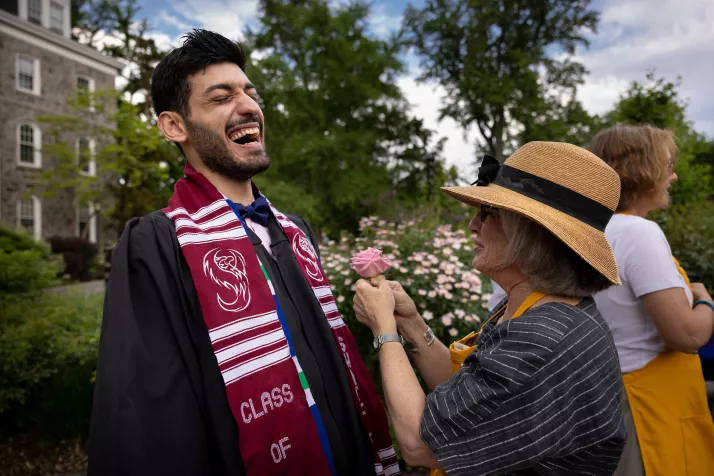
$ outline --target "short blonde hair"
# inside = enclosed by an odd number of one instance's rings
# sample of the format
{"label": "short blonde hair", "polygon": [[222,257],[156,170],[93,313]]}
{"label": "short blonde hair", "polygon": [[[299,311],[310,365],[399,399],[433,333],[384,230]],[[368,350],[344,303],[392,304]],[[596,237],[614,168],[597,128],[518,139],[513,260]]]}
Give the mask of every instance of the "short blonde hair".
{"label": "short blonde hair", "polygon": [[678,150],[672,132],[647,125],[628,125],[620,124],[600,132],[594,137],[589,145],[588,150],[603,160],[619,174],[621,182],[621,192],[618,211],[628,210],[637,200],[652,194],[665,183],[669,174],[667,162],[667,152],[671,154],[672,164],[676,163]]}
{"label": "short blonde hair", "polygon": [[610,281],[548,230],[539,224],[524,216],[504,209],[499,209],[499,217],[501,225],[508,241],[501,267],[516,266],[525,275],[536,290],[550,294],[576,298],[590,296],[611,286]]}

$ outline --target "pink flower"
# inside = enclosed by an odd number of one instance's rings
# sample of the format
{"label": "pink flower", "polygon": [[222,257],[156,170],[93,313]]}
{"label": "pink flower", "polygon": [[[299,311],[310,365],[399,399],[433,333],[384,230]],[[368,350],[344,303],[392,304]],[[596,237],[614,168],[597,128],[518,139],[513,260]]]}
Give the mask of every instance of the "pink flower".
{"label": "pink flower", "polygon": [[418,294],[422,296],[424,296],[428,293],[424,290],[420,289],[419,291],[418,289]]}
{"label": "pink flower", "polygon": [[371,247],[366,250],[359,253],[353,256],[351,262],[351,266],[362,278],[372,278],[378,276],[391,267],[391,263],[383,258],[380,250]]}
{"label": "pink flower", "polygon": [[453,337],[457,336],[458,334],[458,330],[454,328],[452,328],[449,330],[449,334]]}
{"label": "pink flower", "polygon": [[441,319],[442,323],[446,326],[448,326],[452,324],[452,317],[448,316],[450,315],[445,315],[441,317]]}
{"label": "pink flower", "polygon": [[424,311],[422,315],[423,318],[428,321],[432,319],[434,317],[432,312],[428,311]]}

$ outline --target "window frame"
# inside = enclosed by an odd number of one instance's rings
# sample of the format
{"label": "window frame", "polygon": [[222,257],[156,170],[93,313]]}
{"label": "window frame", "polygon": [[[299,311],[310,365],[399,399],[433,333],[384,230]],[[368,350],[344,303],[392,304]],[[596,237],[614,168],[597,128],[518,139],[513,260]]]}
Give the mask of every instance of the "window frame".
{"label": "window frame", "polygon": [[[64,36],[65,32],[65,13],[66,7],[64,4],[51,0],[49,2],[49,17],[48,15],[49,22],[47,26],[49,30],[53,32]],[[61,11],[60,25],[58,29],[55,29],[53,25],[53,7],[60,7]],[[29,15],[29,7],[28,9],[28,17]]]}
{"label": "window frame", "polygon": [[[84,204],[89,214],[89,217],[87,223],[89,230],[87,235],[87,239],[92,243],[97,243],[97,218],[95,212],[95,207],[94,203],[90,202]],[[82,236],[81,231],[81,212],[83,207],[83,203],[78,203],[77,208],[77,236],[80,237]]]}
{"label": "window frame", "polygon": [[[17,90],[28,94],[39,96],[41,95],[41,88],[40,59],[24,54],[18,53],[16,56],[15,66],[16,64],[15,73],[15,82]],[[32,89],[22,86],[20,82],[20,69],[21,59],[30,60],[33,64],[33,85]]]}
{"label": "window frame", "polygon": [[27,21],[38,25],[43,27],[43,0],[35,0],[39,5],[39,15],[36,19],[31,16],[31,4],[33,0],[26,0],[26,9]]}
{"label": "window frame", "polygon": [[[42,168],[42,132],[38,125],[31,122],[22,122],[17,125],[16,136],[16,162],[19,166],[23,167],[39,169]],[[32,163],[22,161],[22,130],[23,126],[29,126],[33,132],[33,137],[34,159]]]}
{"label": "window frame", "polygon": [[32,235],[36,240],[40,240],[42,236],[42,204],[40,200],[37,196],[33,195],[26,199],[21,198],[17,201],[16,212],[17,217],[16,222],[16,229],[28,231],[26,228],[22,226],[22,201],[32,200],[33,218],[33,226]]}
{"label": "window frame", "polygon": [[94,139],[89,137],[77,137],[75,144],[76,153],[75,151],[76,163],[78,165],[80,165],[80,141],[85,138],[88,142],[90,158],[88,165],[88,170],[81,169],[78,173],[83,176],[92,177],[96,176],[96,145]]}

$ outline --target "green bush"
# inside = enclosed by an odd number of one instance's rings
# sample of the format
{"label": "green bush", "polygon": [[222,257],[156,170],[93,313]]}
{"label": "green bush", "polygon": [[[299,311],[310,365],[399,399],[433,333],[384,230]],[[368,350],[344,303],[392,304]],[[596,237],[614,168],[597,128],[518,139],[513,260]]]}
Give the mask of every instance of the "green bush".
{"label": "green bush", "polygon": [[707,201],[674,206],[653,216],[663,230],[670,244],[672,252],[686,271],[692,282],[703,282],[710,292],[714,292],[714,203]]}
{"label": "green bush", "polygon": [[47,287],[57,282],[56,276],[62,270],[61,257],[53,256],[46,244],[36,241],[26,234],[13,231],[0,225],[0,311],[4,301],[17,294],[37,291]]}
{"label": "green bush", "polygon": [[3,309],[8,316],[0,330],[0,417],[3,422],[2,433],[9,434],[23,430],[31,430],[61,436],[72,436],[85,433],[88,427],[94,373],[96,366],[103,297],[99,295],[89,297],[44,293],[32,297],[31,301],[18,300]]}

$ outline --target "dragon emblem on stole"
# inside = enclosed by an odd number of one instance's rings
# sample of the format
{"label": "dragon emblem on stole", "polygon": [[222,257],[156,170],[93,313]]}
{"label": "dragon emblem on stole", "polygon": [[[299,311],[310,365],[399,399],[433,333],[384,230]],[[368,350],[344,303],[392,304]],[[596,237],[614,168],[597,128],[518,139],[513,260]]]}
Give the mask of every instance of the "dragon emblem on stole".
{"label": "dragon emblem on stole", "polygon": [[217,293],[217,302],[222,309],[229,312],[239,312],[247,308],[251,299],[245,259],[238,251],[231,249],[214,248],[205,255],[203,261],[203,273],[219,286],[230,291],[230,293],[224,293],[225,301],[220,293]]}

